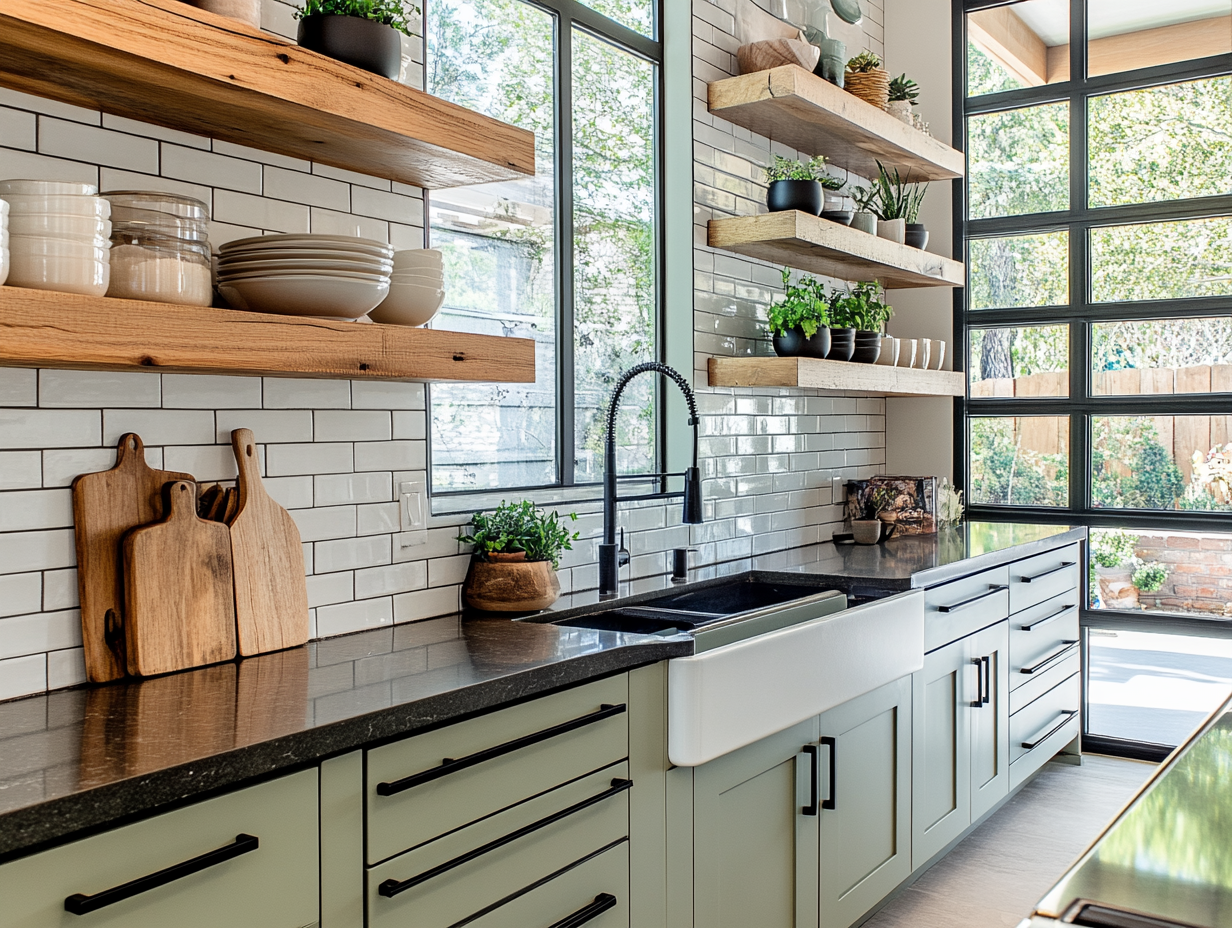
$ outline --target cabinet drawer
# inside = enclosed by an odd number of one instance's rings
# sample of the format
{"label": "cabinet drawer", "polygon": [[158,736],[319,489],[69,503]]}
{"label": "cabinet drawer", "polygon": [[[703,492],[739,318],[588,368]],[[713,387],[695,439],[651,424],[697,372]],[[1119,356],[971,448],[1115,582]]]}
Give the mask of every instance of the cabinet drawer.
{"label": "cabinet drawer", "polygon": [[1079,586],[1079,549],[1077,543],[1066,547],[1010,564],[1010,611],[1014,614],[1062,594],[1071,593],[1075,596]]}
{"label": "cabinet drawer", "polygon": [[1037,699],[1021,709],[1010,718],[1011,763],[1015,763],[1026,755],[1046,747],[1056,732],[1067,728],[1078,721],[1081,702],[1081,674],[1074,674]]}
{"label": "cabinet drawer", "polygon": [[559,874],[573,864],[628,838],[629,788],[627,763],[622,762],[574,781],[367,870],[368,928],[446,928],[487,910],[507,898]]}
{"label": "cabinet drawer", "polygon": [[550,928],[562,924],[575,928],[630,928],[629,891],[629,844],[625,842],[583,862],[525,894],[468,924],[465,928]]}
{"label": "cabinet drawer", "polygon": [[[1066,593],[1013,615],[1010,621],[1011,690],[1023,685],[1061,659],[1048,662],[1049,657],[1062,653],[1068,644],[1079,640],[1079,611],[1075,595]],[[1024,673],[1024,669],[1034,672]]]}
{"label": "cabinet drawer", "polygon": [[1080,671],[1081,667],[1081,651],[1076,646],[1067,650],[1059,660],[1051,663],[1049,667],[1033,675],[1020,675],[1024,683],[1011,691],[1010,698],[1010,714],[1014,714],[1051,690],[1057,685]]}
{"label": "cabinet drawer", "polygon": [[1009,616],[1009,567],[1001,567],[925,590],[925,653],[930,652],[972,634]]}
{"label": "cabinet drawer", "polygon": [[[218,928],[300,928],[318,920],[318,780],[314,769],[215,798],[0,866],[0,925],[4,928],[168,928]],[[159,873],[172,878],[144,891],[126,884]],[[83,915],[66,912],[66,901],[73,897]],[[185,863],[178,878],[164,871]]]}
{"label": "cabinet drawer", "polygon": [[366,784],[367,862],[376,863],[550,789],[625,758],[628,752],[627,675],[619,675],[368,751]]}

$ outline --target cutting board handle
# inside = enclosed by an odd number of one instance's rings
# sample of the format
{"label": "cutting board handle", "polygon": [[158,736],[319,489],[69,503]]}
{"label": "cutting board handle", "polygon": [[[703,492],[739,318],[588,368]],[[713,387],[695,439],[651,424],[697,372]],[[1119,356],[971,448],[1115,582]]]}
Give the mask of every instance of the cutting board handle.
{"label": "cutting board handle", "polygon": [[243,428],[232,431],[232,441],[239,477],[237,484],[238,497],[237,514],[245,509],[250,493],[263,493],[264,489],[260,473],[259,455],[254,434],[250,429]]}
{"label": "cutting board handle", "polygon": [[196,508],[196,487],[194,483],[186,481],[175,481],[166,483],[163,489],[163,501],[166,514],[162,522],[167,523],[199,520]]}
{"label": "cutting board handle", "polygon": [[146,463],[144,443],[139,435],[135,433],[126,433],[121,438],[117,446],[117,458],[115,470],[130,470],[142,468]]}

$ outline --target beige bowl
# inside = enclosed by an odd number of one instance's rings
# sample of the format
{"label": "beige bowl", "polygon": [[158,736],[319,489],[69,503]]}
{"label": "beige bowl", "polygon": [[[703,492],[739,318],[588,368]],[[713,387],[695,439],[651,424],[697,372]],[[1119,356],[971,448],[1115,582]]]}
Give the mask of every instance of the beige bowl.
{"label": "beige bowl", "polygon": [[443,252],[435,249],[414,249],[395,251],[393,257],[395,265],[399,267],[417,265],[430,265],[440,267],[443,263]]}
{"label": "beige bowl", "polygon": [[108,261],[66,259],[54,256],[25,254],[10,251],[10,264],[6,284],[13,286],[76,293],[91,296],[104,296],[110,281],[110,265]]}
{"label": "beige bowl", "polygon": [[217,289],[230,305],[237,309],[266,313],[315,317],[333,317],[358,318],[368,313],[381,303],[389,293],[389,281],[374,281],[321,275],[317,276],[304,275],[278,278],[249,278],[220,282]]}
{"label": "beige bowl", "polygon": [[10,221],[19,215],[40,214],[52,214],[86,216],[109,220],[111,212],[111,203],[104,198],[92,196],[64,195],[5,195],[4,200],[11,206]]}
{"label": "beige bowl", "polygon": [[445,291],[414,285],[402,284],[395,281],[391,284],[389,294],[385,299],[371,314],[373,321],[378,323],[408,326],[422,326],[430,322],[439,312],[445,297]]}
{"label": "beige bowl", "polygon": [[317,234],[277,234],[237,240],[222,245],[219,250],[220,254],[226,256],[247,252],[265,252],[287,248],[349,253],[368,254],[387,259],[393,258],[393,247],[377,241],[360,237]]}
{"label": "beige bowl", "polygon": [[80,214],[32,213],[22,213],[9,218],[8,229],[12,234],[19,235],[48,236],[84,240],[98,238],[109,240],[112,230],[111,222],[105,218]]}
{"label": "beige bowl", "polygon": [[266,272],[275,273],[290,271],[314,273],[345,271],[371,273],[382,273],[388,276],[390,272],[389,262],[376,259],[360,261],[310,258],[277,258],[275,259],[219,259],[218,265],[220,273]]}
{"label": "beige bowl", "polygon": [[85,183],[21,179],[0,181],[0,197],[6,197],[10,195],[31,196],[63,195],[80,196],[96,196],[98,192],[97,186]]}

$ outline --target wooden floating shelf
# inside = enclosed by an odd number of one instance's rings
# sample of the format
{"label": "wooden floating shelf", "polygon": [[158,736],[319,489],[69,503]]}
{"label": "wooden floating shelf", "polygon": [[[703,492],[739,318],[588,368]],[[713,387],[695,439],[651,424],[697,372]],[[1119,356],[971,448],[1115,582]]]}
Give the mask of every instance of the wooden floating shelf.
{"label": "wooden floating shelf", "polygon": [[532,383],[535,379],[535,344],[533,340],[384,325],[353,323],[87,296],[0,286],[0,366],[9,366],[395,381],[456,381]]}
{"label": "wooden floating shelf", "polygon": [[911,181],[959,179],[965,172],[964,154],[794,64],[711,82],[709,86],[709,112],[753,132],[807,153],[824,155],[834,164],[863,177],[876,177],[878,159],[888,167],[896,167]]}
{"label": "wooden floating shelf", "polygon": [[17,90],[150,123],[427,188],[441,188],[534,176],[535,170],[534,134],[401,84],[307,50],[272,35],[175,0],[1,0],[0,5],[0,84]]}
{"label": "wooden floating shelf", "polygon": [[789,387],[808,388],[847,395],[872,396],[932,396],[953,397],[962,396],[966,388],[962,372],[923,370],[798,357],[764,357],[742,358],[712,357],[708,359],[709,385],[713,387]]}
{"label": "wooden floating shelf", "polygon": [[965,285],[965,267],[960,262],[904,245],[799,211],[786,211],[753,216],[716,219],[709,222],[709,246],[842,280],[879,280],[886,288],[960,287]]}

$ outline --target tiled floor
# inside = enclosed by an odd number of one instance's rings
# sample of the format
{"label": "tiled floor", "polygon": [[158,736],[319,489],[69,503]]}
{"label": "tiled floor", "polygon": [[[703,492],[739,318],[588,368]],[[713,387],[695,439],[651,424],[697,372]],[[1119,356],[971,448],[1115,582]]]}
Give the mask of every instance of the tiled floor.
{"label": "tiled floor", "polygon": [[1014,928],[1114,816],[1154,770],[1154,765],[1089,755],[1081,767],[1052,763],[980,828],[864,925],[864,928]]}

